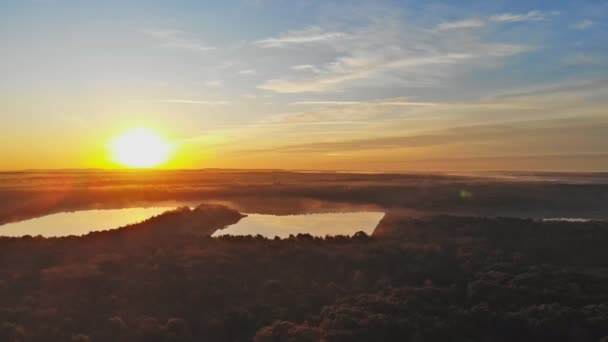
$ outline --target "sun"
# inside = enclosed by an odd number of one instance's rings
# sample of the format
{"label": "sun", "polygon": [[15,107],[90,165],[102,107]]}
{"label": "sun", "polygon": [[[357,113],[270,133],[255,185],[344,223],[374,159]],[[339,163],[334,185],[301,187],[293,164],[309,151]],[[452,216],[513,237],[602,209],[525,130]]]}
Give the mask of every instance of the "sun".
{"label": "sun", "polygon": [[144,128],[133,128],[111,139],[109,144],[110,156],[113,161],[126,167],[143,168],[157,167],[168,161],[171,156],[173,145],[162,137],[160,134],[152,130]]}

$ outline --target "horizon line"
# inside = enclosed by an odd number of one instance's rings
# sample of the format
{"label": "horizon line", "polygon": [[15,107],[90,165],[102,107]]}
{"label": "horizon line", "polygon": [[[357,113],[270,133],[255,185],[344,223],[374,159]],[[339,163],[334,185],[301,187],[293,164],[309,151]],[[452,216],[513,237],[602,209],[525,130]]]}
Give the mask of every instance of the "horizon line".
{"label": "horizon line", "polygon": [[499,173],[503,172],[510,173],[534,173],[557,174],[561,173],[578,174],[608,174],[608,170],[596,171],[562,170],[526,170],[522,169],[502,170],[426,170],[422,171],[418,170],[389,171],[385,170],[327,169],[295,169],[273,168],[230,168],[211,167],[207,168],[37,168],[15,169],[0,169],[0,173],[11,173],[58,172],[171,172],[180,171],[185,172],[208,171],[241,171],[264,172],[274,172],[313,173],[346,173],[369,174],[436,174],[481,173]]}

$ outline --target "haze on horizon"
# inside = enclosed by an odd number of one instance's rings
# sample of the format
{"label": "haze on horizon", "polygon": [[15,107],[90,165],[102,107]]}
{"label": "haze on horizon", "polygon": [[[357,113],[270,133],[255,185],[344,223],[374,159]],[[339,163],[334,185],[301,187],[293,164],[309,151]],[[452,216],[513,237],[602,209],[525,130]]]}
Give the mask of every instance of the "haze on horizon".
{"label": "haze on horizon", "polygon": [[172,1],[134,1],[8,0],[0,5],[0,169],[101,168],[117,166],[108,158],[107,143],[125,131],[142,128],[157,132],[170,142],[173,155],[163,168],[262,168],[396,171],[495,170],[608,171],[608,1],[358,1],[354,2],[249,0],[224,2]]}

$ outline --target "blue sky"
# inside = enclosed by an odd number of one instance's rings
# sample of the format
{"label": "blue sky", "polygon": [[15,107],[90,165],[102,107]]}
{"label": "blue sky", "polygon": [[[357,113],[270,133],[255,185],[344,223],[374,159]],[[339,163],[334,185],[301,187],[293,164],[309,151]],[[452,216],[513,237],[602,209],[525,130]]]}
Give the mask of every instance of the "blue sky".
{"label": "blue sky", "polygon": [[[3,135],[0,141],[1,168],[88,167],[103,166],[97,157],[103,150],[104,141],[123,128],[149,125],[181,145],[175,167],[259,167],[384,170],[525,169],[598,171],[608,169],[607,112],[608,86],[607,1],[199,1],[115,1],[25,0],[0,3],[0,125]],[[14,145],[25,147],[17,152]]]}

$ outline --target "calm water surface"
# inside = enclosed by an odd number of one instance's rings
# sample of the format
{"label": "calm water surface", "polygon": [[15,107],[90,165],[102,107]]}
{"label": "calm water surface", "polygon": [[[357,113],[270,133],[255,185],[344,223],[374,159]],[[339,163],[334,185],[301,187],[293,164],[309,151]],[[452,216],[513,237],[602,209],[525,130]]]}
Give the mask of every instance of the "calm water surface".
{"label": "calm water surface", "polygon": [[[237,223],[222,230],[215,232],[212,236],[229,235],[254,235],[259,234],[271,238],[278,236],[284,238],[291,234],[306,233],[317,236],[334,235],[351,235],[359,231],[371,234],[384,215],[382,212],[350,212],[348,213],[332,213],[293,215],[281,216],[257,214],[250,214]],[[64,213],[58,213],[18,222],[0,225],[0,236],[9,236],[16,237],[28,235],[50,237],[55,237],[75,235],[79,236],[91,232],[118,228],[129,224],[136,223],[175,208],[170,207],[131,208],[94,210],[87,210]]]}
{"label": "calm water surface", "polygon": [[384,215],[382,212],[351,212],[347,213],[333,213],[311,214],[279,216],[273,215],[251,214],[241,220],[237,223],[224,229],[216,231],[212,236],[231,235],[254,235],[259,234],[269,238],[277,236],[283,238],[287,237],[291,234],[296,235],[299,233],[308,233],[315,236],[336,235],[352,235],[359,231],[363,231],[370,235]]}
{"label": "calm water surface", "polygon": [[87,210],[65,213],[58,213],[18,222],[0,225],[0,236],[11,236],[15,237],[29,235],[35,236],[40,235],[47,237],[52,237],[87,234],[92,231],[97,231],[118,228],[129,224],[136,223],[169,210],[174,209],[174,207],[151,207],[149,208],[130,208],[95,210]]}

